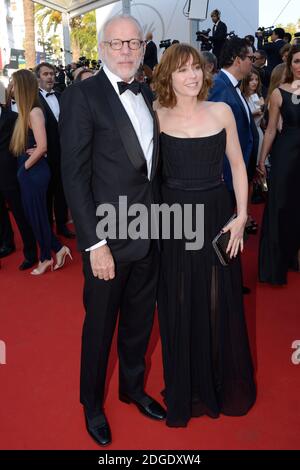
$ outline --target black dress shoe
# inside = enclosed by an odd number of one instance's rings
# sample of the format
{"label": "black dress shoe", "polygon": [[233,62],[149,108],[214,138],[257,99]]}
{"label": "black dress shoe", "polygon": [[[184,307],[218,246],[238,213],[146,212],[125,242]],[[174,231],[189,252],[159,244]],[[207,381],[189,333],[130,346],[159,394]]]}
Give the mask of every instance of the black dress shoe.
{"label": "black dress shoe", "polygon": [[251,292],[250,288],[249,288],[245,286],[244,287],[243,285],[242,290],[243,295],[247,295],[251,293]]}
{"label": "black dress shoe", "polygon": [[1,247],[0,248],[0,258],[2,258],[8,256],[14,252],[15,252],[16,249],[15,246],[7,247],[8,246],[3,246]]}
{"label": "black dress shoe", "polygon": [[36,260],[29,260],[25,259],[19,267],[19,270],[23,271],[29,269],[35,265],[36,265],[38,261]]}
{"label": "black dress shoe", "polygon": [[61,226],[57,228],[57,234],[69,239],[75,239],[76,237],[75,233],[70,230],[65,226]]}
{"label": "black dress shoe", "polygon": [[132,403],[137,406],[137,407],[142,414],[152,419],[159,420],[164,420],[166,417],[166,412],[162,406],[156,401],[147,395],[144,395],[141,399],[137,400],[131,398],[124,394],[120,393],[119,396],[120,401],[128,404]]}
{"label": "black dress shoe", "polygon": [[85,417],[87,430],[90,435],[94,440],[95,442],[101,446],[106,446],[110,444],[112,439],[111,436],[111,431],[107,420],[103,412],[98,415],[93,417],[88,415],[89,414],[85,408]]}

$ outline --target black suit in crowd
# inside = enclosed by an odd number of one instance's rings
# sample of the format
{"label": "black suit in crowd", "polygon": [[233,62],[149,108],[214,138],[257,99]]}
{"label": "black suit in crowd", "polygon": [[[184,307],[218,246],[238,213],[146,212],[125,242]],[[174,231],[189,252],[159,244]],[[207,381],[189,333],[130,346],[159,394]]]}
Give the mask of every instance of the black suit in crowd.
{"label": "black suit in crowd", "polygon": [[110,203],[117,208],[119,196],[127,196],[129,205],[136,203],[144,204],[148,209],[155,198],[154,184],[157,165],[158,129],[149,99],[151,95],[146,86],[142,84],[142,94],[153,119],[154,143],[151,178],[147,179],[147,164],[140,144],[131,122],[118,96],[104,71],[100,71],[96,76],[72,86],[64,92],[61,101],[60,125],[62,156],[62,173],[67,200],[74,219],[79,247],[83,252],[83,268],[85,280],[84,291],[84,303],[86,311],[82,341],[81,384],[81,403],[89,410],[101,410],[103,405],[105,381],[108,357],[119,310],[118,350],[120,365],[119,389],[121,393],[137,400],[143,395],[145,366],[144,358],[152,327],[156,298],[156,289],[159,269],[158,248],[156,242],[146,239],[107,240],[115,262],[116,276],[113,280],[105,281],[94,277],[91,269],[90,254],[84,250],[100,242],[95,230],[100,218],[96,216],[97,206],[102,203]]}
{"label": "black suit in crowd", "polygon": [[9,146],[15,123],[18,115],[10,110],[1,106],[0,127],[0,246],[8,248],[14,248],[14,236],[8,212],[6,206],[7,202],[14,216],[23,241],[23,251],[25,259],[31,262],[37,261],[37,251],[35,239],[31,228],[24,214],[17,176],[17,158],[13,156],[9,150]]}
{"label": "black suit in crowd", "polygon": [[[47,161],[50,167],[51,174],[51,178],[48,189],[47,198],[48,212],[51,227],[53,224],[53,210],[54,212],[56,225],[59,232],[60,228],[65,226],[68,218],[68,209],[64,192],[61,175],[61,154],[59,132],[58,127],[58,123],[51,109],[41,93],[40,91],[39,96],[41,105],[44,111],[47,137]],[[60,100],[60,93],[54,92],[59,102]]]}
{"label": "black suit in crowd", "polygon": [[144,64],[148,66],[153,70],[153,69],[158,62],[157,55],[157,48],[156,44],[152,41],[148,41],[146,46],[144,60]]}
{"label": "black suit in crowd", "polygon": [[262,85],[262,95],[264,99],[267,97],[269,85],[270,83],[270,72],[267,66],[259,67],[257,67],[254,65],[255,70],[259,73]]}
{"label": "black suit in crowd", "polygon": [[227,37],[227,26],[224,22],[220,21],[219,20],[218,26],[214,25],[213,27],[212,36],[213,47],[212,51],[215,56],[217,57],[218,61],[221,53],[222,48]]}
{"label": "black suit in crowd", "polygon": [[264,50],[267,54],[267,67],[269,74],[270,75],[273,69],[282,62],[282,59],[280,55],[280,51],[282,47],[286,44],[284,40],[280,39],[274,42],[263,44],[263,39],[262,37],[258,37],[258,49],[260,49]]}

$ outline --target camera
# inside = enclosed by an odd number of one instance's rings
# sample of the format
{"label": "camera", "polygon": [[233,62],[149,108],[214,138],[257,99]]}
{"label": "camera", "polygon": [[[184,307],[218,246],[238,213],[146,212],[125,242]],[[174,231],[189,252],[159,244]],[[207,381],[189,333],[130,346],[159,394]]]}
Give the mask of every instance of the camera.
{"label": "camera", "polygon": [[171,46],[171,39],[168,39],[160,41],[159,48],[164,48],[166,49]]}
{"label": "camera", "polygon": [[255,33],[255,37],[258,38],[260,36],[256,33],[262,33],[262,36],[265,43],[268,42],[268,38],[272,36],[274,29],[274,27],[273,26],[265,28],[263,27],[258,28],[257,32]]}
{"label": "camera", "polygon": [[92,61],[91,59],[91,69],[95,70],[99,70],[101,66],[101,60],[97,60],[93,59]]}
{"label": "camera", "polygon": [[76,64],[77,68],[82,67],[89,67],[90,63],[90,60],[85,57],[86,56],[81,56],[80,58],[79,56],[78,62]]}
{"label": "camera", "polygon": [[235,31],[231,31],[227,34],[227,38],[230,39],[236,38],[238,37],[235,33]]}
{"label": "camera", "polygon": [[201,51],[210,51],[212,48],[212,42],[210,37],[209,36],[210,31],[211,33],[211,29],[206,29],[208,30],[197,31],[196,34],[196,41],[200,42],[201,44]]}

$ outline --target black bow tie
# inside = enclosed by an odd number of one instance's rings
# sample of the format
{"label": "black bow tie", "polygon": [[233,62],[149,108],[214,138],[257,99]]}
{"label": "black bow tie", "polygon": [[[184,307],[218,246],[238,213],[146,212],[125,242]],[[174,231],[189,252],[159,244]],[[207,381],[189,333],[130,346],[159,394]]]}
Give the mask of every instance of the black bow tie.
{"label": "black bow tie", "polygon": [[130,83],[124,82],[125,81],[117,82],[117,83],[119,90],[120,95],[126,91],[127,90],[129,90],[136,95],[141,92],[141,88],[140,83],[136,80],[135,80]]}
{"label": "black bow tie", "polygon": [[235,88],[239,88],[241,86],[242,82],[242,80],[238,81],[238,82],[235,86]]}
{"label": "black bow tie", "polygon": [[14,105],[16,104],[16,101],[13,99],[11,99],[11,104]]}
{"label": "black bow tie", "polygon": [[54,91],[46,93],[46,97],[53,95],[55,95],[55,92]]}

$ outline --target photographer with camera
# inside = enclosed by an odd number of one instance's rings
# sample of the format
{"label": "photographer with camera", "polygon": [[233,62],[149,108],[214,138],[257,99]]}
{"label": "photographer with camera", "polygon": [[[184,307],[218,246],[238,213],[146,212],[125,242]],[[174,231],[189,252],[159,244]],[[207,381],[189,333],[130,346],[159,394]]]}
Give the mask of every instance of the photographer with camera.
{"label": "photographer with camera", "polygon": [[[211,18],[214,24],[212,31],[212,36],[209,36],[211,29],[204,31],[199,31],[195,34],[197,34],[197,41],[201,41],[201,51],[210,51],[212,48],[212,52],[217,58],[219,63],[219,59],[223,45],[228,36],[227,32],[227,28],[226,24],[221,21],[221,12],[217,9],[212,11]],[[234,31],[229,34],[234,35]]]}
{"label": "photographer with camera", "polygon": [[219,59],[221,52],[222,48],[227,37],[227,27],[225,23],[221,21],[221,13],[220,11],[216,9],[217,10],[213,10],[211,14],[211,18],[214,24],[212,32],[212,36],[211,40],[213,45],[212,53],[217,57],[219,63]]}
{"label": "photographer with camera", "polygon": [[280,55],[280,51],[282,47],[286,44],[284,40],[285,32],[283,28],[276,28],[272,31],[271,38],[271,43],[267,40],[270,35],[270,31],[263,29],[265,28],[261,28],[256,32],[256,36],[258,41],[258,49],[264,50],[267,54],[267,61],[268,59],[267,68],[269,73],[271,73],[275,66],[282,63],[282,59]]}

